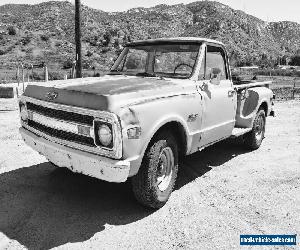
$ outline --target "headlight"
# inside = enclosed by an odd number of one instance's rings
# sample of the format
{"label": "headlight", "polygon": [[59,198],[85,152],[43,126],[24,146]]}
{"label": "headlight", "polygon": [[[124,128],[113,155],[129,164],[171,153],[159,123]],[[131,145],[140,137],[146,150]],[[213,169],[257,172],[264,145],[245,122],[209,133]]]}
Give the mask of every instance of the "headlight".
{"label": "headlight", "polygon": [[28,118],[28,114],[27,109],[25,105],[21,105],[20,108],[20,116],[22,121],[27,122]]}
{"label": "headlight", "polygon": [[98,137],[100,142],[103,146],[108,147],[112,142],[112,138],[113,138],[111,129],[108,125],[104,124],[101,124],[98,129]]}

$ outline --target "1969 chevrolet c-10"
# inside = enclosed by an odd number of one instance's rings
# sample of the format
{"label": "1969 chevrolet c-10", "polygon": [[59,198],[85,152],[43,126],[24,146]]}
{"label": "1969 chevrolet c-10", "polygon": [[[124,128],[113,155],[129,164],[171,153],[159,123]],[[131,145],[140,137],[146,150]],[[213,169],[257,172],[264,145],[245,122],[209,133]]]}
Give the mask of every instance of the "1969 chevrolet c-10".
{"label": "1969 chevrolet c-10", "polygon": [[196,152],[208,146],[232,136],[242,136],[245,146],[256,150],[261,144],[264,137],[266,117],[273,114],[273,94],[269,87],[270,82],[232,82],[227,53],[223,44],[214,40],[199,38],[167,38],[132,42],[126,45],[111,69],[108,75],[98,78],[73,79],[29,84],[19,100],[21,123],[20,133],[27,144],[43,155],[51,162],[60,167],[66,167],[73,171],[111,182],[124,182],[130,177],[134,195],[138,201],[149,207],[158,208],[166,203],[174,187],[177,177],[179,158]]}

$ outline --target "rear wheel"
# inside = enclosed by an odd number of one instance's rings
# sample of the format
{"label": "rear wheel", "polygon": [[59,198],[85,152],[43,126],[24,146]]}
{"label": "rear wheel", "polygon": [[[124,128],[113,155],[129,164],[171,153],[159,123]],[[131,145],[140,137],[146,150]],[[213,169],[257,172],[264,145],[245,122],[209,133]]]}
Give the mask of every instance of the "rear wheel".
{"label": "rear wheel", "polygon": [[132,186],[135,197],[141,203],[146,206],[154,208],[160,208],[166,203],[174,187],[177,176],[178,168],[178,152],[177,143],[173,135],[167,131],[164,133],[160,133],[148,148],[146,152],[139,171],[138,174],[132,177]]}
{"label": "rear wheel", "polygon": [[258,149],[260,146],[264,137],[265,131],[265,127],[266,121],[265,112],[263,109],[259,109],[254,120],[252,130],[244,136],[244,142],[246,146],[247,147],[251,149]]}

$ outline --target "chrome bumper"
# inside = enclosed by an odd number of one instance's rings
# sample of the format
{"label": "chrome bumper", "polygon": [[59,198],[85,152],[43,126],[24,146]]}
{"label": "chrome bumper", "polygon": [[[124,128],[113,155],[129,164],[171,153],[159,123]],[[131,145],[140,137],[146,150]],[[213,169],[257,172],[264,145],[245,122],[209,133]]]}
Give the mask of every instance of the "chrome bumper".
{"label": "chrome bumper", "polygon": [[100,179],[111,182],[125,182],[128,177],[130,169],[130,161],[122,160],[115,160],[74,149],[55,143],[36,135],[33,133],[21,127],[19,130],[22,137],[25,143],[41,154],[45,156],[49,161],[56,165],[60,167],[65,167],[71,170],[71,171],[80,173]]}

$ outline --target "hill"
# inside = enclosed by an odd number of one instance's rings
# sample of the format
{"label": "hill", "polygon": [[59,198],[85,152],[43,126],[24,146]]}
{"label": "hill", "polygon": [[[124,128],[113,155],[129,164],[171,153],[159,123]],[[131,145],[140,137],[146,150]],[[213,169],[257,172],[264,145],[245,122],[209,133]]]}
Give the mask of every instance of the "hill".
{"label": "hill", "polygon": [[[122,44],[132,40],[163,37],[186,36],[196,36],[214,38],[225,43],[229,52],[232,64],[239,65],[252,63],[257,64],[275,64],[279,58],[286,58],[296,53],[300,48],[300,24],[291,22],[273,22],[269,23],[238,10],[233,9],[226,5],[211,1],[201,1],[183,5],[160,5],[150,8],[136,8],[123,12],[106,12],[82,6],[83,64],[85,68],[94,67],[100,70],[105,70],[111,65],[114,59],[120,51]],[[0,68],[14,68],[17,61],[36,64],[43,62],[57,68],[68,67],[70,62],[74,60],[75,47],[74,42],[74,7],[69,1],[61,2],[52,1],[34,5],[12,4],[0,6]]]}

